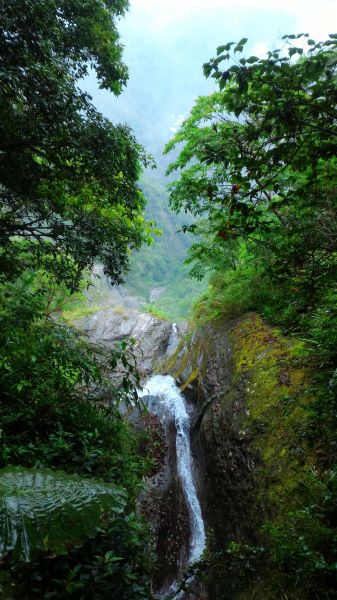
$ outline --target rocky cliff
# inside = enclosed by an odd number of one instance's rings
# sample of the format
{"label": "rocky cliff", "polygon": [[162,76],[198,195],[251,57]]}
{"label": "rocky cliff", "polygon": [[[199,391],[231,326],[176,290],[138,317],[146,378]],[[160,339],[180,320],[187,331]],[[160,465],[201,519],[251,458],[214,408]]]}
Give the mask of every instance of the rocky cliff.
{"label": "rocky cliff", "polygon": [[[269,567],[264,548],[268,527],[280,532],[292,512],[306,505],[308,498],[313,495],[312,482],[316,467],[319,449],[310,436],[310,413],[313,402],[311,381],[314,368],[303,341],[283,336],[280,331],[267,325],[258,315],[251,313],[230,321],[216,321],[184,333],[184,328],[177,329],[168,322],[136,310],[115,305],[101,310],[81,320],[80,325],[91,341],[112,347],[116,340],[134,339],[138,366],[144,379],[156,372],[172,374],[189,402],[192,418],[191,444],[197,467],[196,477],[199,497],[208,535],[208,551],[200,568],[206,575],[206,584],[194,584],[192,592],[184,595],[184,599],[233,600],[276,600],[287,597],[302,600],[311,598],[310,593],[284,596],[284,583],[274,564]],[[167,422],[163,430],[157,418],[151,418],[150,427],[145,418],[145,428],[148,433],[148,453],[155,456],[159,452],[153,471],[146,477],[146,489],[139,501],[140,509],[151,524],[158,556],[157,569],[153,579],[155,591],[167,587],[182,571],[188,556],[189,528],[186,507],[177,471],[175,455],[175,424]],[[136,426],[144,429],[144,417],[138,415],[134,420]],[[177,336],[182,339],[176,348]]]}
{"label": "rocky cliff", "polygon": [[[311,399],[310,386],[310,367],[302,341],[284,338],[279,331],[270,327],[256,314],[248,314],[243,317],[226,323],[216,322],[195,331],[182,342],[171,359],[166,362],[165,369],[175,377],[195,405],[194,434],[194,450],[199,458],[199,492],[209,536],[209,547],[221,560],[220,574],[210,566],[209,599],[249,598],[280,598],[278,587],[261,580],[243,584],[226,569],[229,547],[236,549],[244,545],[256,546],[263,543],[262,525],[268,520],[273,523],[281,523],[287,512],[300,503],[298,480],[304,486],[315,461],[315,457],[306,437]],[[224,589],[223,577],[227,580]]]}
{"label": "rocky cliff", "polygon": [[[153,536],[153,542],[158,558],[153,578],[153,586],[155,591],[169,588],[185,567],[188,559],[189,543],[189,522],[185,500],[177,470],[176,449],[176,432],[174,420],[166,418],[163,425],[155,414],[141,412],[136,408],[127,411],[127,417],[139,434],[140,450],[146,460],[149,459],[152,465],[144,478],[145,486],[139,497],[138,508],[149,523]],[[106,287],[102,285],[103,290],[102,295],[105,305],[110,304],[75,322],[77,326],[86,336],[90,342],[101,345],[108,349],[115,347],[116,342],[133,340],[132,350],[135,356],[136,364],[144,385],[148,377],[160,370],[161,365],[174,351],[186,327],[184,324],[176,325],[148,313],[138,311],[136,299],[119,295],[121,291],[113,289],[107,294]]]}

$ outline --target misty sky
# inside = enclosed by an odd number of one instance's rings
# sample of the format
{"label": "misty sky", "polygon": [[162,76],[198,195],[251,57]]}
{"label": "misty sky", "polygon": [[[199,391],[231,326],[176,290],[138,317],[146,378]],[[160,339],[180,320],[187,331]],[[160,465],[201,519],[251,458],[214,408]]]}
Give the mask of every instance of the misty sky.
{"label": "misty sky", "polygon": [[287,33],[308,32],[317,42],[337,30],[337,0],[215,0],[130,0],[131,8],[125,19],[121,20],[119,28],[125,49],[125,59],[130,71],[130,80],[124,93],[117,99],[107,92],[97,90],[94,81],[91,77],[87,86],[94,97],[94,103],[103,113],[114,121],[128,122],[133,128],[138,138],[151,152],[160,153],[163,142],[168,140],[180,118],[187,115],[196,96],[212,91],[215,82],[204,79],[202,72],[202,64],[215,55],[216,47],[228,41],[237,41],[242,37],[249,37],[247,48],[250,53],[261,55],[268,49],[280,47],[280,38]]}

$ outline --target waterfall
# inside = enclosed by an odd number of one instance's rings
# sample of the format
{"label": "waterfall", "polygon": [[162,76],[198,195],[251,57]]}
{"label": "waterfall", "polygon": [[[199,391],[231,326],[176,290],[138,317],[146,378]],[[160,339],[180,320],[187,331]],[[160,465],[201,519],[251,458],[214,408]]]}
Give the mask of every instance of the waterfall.
{"label": "waterfall", "polygon": [[167,350],[166,352],[168,357],[174,353],[178,346],[180,338],[178,334],[178,329],[176,323],[173,323],[171,332],[170,337],[168,343]]}
{"label": "waterfall", "polygon": [[169,419],[174,419],[176,430],[177,467],[188,510],[191,533],[189,557],[189,565],[200,558],[205,548],[205,529],[193,475],[193,463],[190,445],[190,421],[184,398],[171,376],[155,375],[147,381],[140,395],[150,411],[158,416],[163,424]]}

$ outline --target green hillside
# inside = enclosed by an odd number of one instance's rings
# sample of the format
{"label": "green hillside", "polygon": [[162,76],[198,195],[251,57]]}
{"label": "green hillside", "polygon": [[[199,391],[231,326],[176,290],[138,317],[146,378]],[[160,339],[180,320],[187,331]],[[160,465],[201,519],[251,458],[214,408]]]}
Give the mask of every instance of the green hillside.
{"label": "green hillside", "polygon": [[150,310],[162,312],[172,319],[179,319],[188,317],[194,302],[204,290],[207,284],[189,278],[189,266],[183,264],[192,241],[192,234],[181,232],[182,226],[191,222],[191,215],[176,215],[168,209],[168,196],[164,184],[149,175],[145,175],[142,180],[142,189],[147,200],[146,215],[147,219],[155,222],[156,227],[160,229],[162,233],[155,237],[153,244],[143,247],[132,256],[130,273],[128,274],[126,284],[132,294],[136,295],[150,303],[151,299],[151,291],[155,288],[164,288],[159,298],[151,304]]}

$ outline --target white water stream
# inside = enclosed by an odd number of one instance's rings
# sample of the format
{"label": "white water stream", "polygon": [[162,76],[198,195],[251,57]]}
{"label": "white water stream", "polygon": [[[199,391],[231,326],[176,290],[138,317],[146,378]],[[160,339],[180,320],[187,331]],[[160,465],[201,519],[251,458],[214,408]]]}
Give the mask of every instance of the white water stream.
{"label": "white water stream", "polygon": [[146,383],[140,395],[150,411],[158,416],[163,423],[168,419],[173,418],[176,426],[176,441],[177,467],[185,497],[189,515],[191,534],[189,558],[189,564],[191,564],[200,558],[205,548],[205,530],[199,501],[197,495],[193,474],[193,467],[190,444],[190,420],[186,407],[184,398],[175,384],[174,379],[170,376],[157,375],[150,378]]}
{"label": "white water stream", "polygon": [[177,348],[179,343],[178,329],[176,323],[173,323],[172,328],[171,334],[168,342],[167,351],[167,356],[169,356],[173,354]]}

